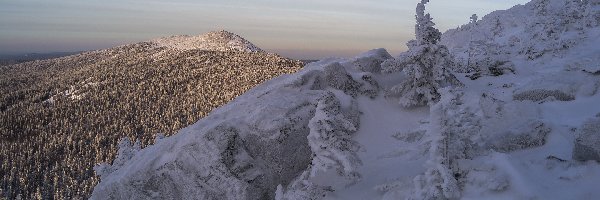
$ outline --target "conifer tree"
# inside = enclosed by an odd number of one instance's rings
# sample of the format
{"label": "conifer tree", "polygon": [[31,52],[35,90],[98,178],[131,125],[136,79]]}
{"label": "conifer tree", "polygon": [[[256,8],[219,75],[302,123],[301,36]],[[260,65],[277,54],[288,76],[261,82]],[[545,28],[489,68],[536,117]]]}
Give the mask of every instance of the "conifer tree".
{"label": "conifer tree", "polygon": [[435,28],[429,13],[425,14],[425,5],[430,0],[422,0],[417,5],[416,11],[415,40],[412,40],[407,43],[409,50],[393,61],[393,64],[387,63],[382,65],[384,72],[389,72],[403,71],[407,76],[406,80],[400,84],[393,87],[388,93],[388,97],[397,97],[401,106],[408,107],[430,105],[440,100],[440,95],[438,89],[448,86],[455,86],[462,85],[454,75],[450,73],[447,69],[454,65],[454,61],[447,48],[443,45],[438,44],[441,37],[441,32]]}

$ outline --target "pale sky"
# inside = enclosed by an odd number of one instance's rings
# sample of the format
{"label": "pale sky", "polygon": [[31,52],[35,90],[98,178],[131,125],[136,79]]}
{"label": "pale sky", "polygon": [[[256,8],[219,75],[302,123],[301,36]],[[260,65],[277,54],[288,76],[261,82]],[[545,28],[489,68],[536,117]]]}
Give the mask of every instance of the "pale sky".
{"label": "pale sky", "polygon": [[[39,53],[89,50],[107,48],[118,45],[143,41],[154,38],[172,35],[197,35],[216,30],[227,30],[242,36],[263,49],[299,59],[309,59],[333,56],[350,56],[374,48],[386,48],[394,55],[406,49],[405,42],[414,37],[414,17],[417,0],[196,0],[181,0],[169,1],[145,0],[0,0],[0,53]],[[494,10],[507,9],[515,5],[527,3],[529,0],[431,0],[427,8],[438,28],[442,31],[467,23],[471,14],[477,14],[481,17]]]}

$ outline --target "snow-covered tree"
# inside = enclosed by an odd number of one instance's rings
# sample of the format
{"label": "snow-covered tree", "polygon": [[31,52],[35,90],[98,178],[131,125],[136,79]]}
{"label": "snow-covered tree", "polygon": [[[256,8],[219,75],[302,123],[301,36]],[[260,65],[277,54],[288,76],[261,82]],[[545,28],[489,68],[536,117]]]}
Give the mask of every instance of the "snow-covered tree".
{"label": "snow-covered tree", "polygon": [[425,5],[430,0],[422,0],[417,5],[416,12],[415,39],[407,43],[409,50],[393,61],[394,64],[387,63],[382,66],[385,72],[403,71],[407,75],[407,79],[399,85],[395,86],[389,91],[388,96],[393,97],[398,97],[401,105],[407,107],[429,105],[439,101],[440,97],[438,90],[440,88],[452,85],[461,85],[461,83],[446,69],[454,65],[453,59],[448,50],[445,46],[438,44],[442,33],[435,28],[429,13],[425,14]]}
{"label": "snow-covered tree", "polygon": [[[310,133],[307,137],[309,144],[314,155],[311,167],[311,176],[314,176],[319,171],[326,171],[329,169],[334,169],[340,174],[352,180],[360,179],[360,175],[356,172],[356,167],[361,164],[360,160],[356,153],[360,148],[359,144],[352,140],[352,136],[358,129],[357,122],[350,117],[341,110],[340,103],[333,94],[329,94],[320,99],[316,107],[315,115],[309,122]],[[357,110],[352,111],[357,112]]]}
{"label": "snow-covered tree", "polygon": [[478,19],[478,16],[475,14],[473,14],[470,18],[470,23],[476,23]]}

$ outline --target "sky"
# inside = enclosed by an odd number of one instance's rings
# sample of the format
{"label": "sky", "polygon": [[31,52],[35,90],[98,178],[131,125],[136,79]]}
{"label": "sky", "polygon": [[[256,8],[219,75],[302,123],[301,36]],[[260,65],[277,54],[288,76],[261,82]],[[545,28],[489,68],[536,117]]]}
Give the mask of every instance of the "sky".
{"label": "sky", "polygon": [[[347,57],[375,48],[385,48],[394,55],[406,49],[405,42],[414,37],[414,17],[417,0],[209,0],[172,0],[168,1],[146,0],[0,0],[0,54],[63,52],[101,49],[173,35],[197,35],[216,30],[226,30],[236,33],[263,49],[297,59],[313,59],[325,57]],[[437,28],[444,31],[468,22],[471,15],[476,14],[481,17],[494,10],[507,9],[515,5],[527,3],[529,0],[432,0],[427,6],[427,12],[431,13]]]}

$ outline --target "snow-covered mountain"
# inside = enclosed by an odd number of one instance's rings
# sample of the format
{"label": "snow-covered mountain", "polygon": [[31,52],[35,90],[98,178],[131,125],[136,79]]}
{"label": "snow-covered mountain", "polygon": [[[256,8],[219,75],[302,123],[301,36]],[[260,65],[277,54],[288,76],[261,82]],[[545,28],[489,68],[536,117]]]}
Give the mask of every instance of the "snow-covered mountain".
{"label": "snow-covered mountain", "polygon": [[[434,28],[429,15],[422,13],[428,0],[422,0],[417,9],[416,39],[408,43],[410,50],[393,59],[384,49],[376,49],[349,59],[327,59],[309,64],[298,73],[281,76],[258,86],[171,137],[157,139],[157,144],[141,149],[126,139],[121,143],[118,157],[112,165],[102,164],[95,168],[102,180],[94,189],[92,199],[594,199],[600,195],[597,185],[600,180],[600,91],[600,73],[598,69],[600,9],[598,1],[556,0],[538,0],[503,11],[499,11],[442,35]],[[558,15],[561,5],[572,5],[579,14]]]}
{"label": "snow-covered mountain", "polygon": [[173,36],[155,39],[150,41],[160,47],[167,47],[175,49],[186,50],[193,49],[215,51],[228,51],[233,50],[245,52],[265,52],[245,39],[233,33],[222,30],[220,31],[214,31],[201,35],[195,36],[183,35]]}
{"label": "snow-covered mountain", "polygon": [[[81,199],[88,198],[99,179],[91,169],[98,163],[115,160],[119,138],[127,137],[139,140],[142,147],[152,143],[156,134],[161,133],[168,136],[206,116],[210,111],[226,103],[257,85],[282,74],[298,72],[303,66],[302,62],[266,52],[244,52],[257,49],[238,36],[224,32],[216,32],[205,35],[206,43],[191,43],[186,49],[201,44],[208,44],[199,49],[186,50],[160,46],[153,42],[143,42],[45,60],[39,60],[0,67],[0,199],[15,199],[19,196],[24,199]],[[214,51],[221,48],[226,51]]]}

